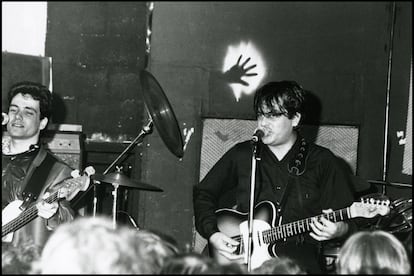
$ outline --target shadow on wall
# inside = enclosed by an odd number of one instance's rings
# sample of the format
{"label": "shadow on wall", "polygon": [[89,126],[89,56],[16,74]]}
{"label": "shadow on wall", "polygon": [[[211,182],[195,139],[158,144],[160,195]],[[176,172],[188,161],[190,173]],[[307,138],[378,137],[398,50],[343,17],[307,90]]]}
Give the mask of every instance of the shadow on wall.
{"label": "shadow on wall", "polygon": [[51,121],[55,124],[61,124],[65,122],[67,115],[67,108],[65,104],[65,103],[60,95],[54,92],[53,93],[52,112]]}
{"label": "shadow on wall", "polygon": [[[307,125],[320,126],[321,122],[322,106],[320,98],[315,94],[308,90],[304,90],[306,91],[305,98],[303,114],[301,125]],[[309,142],[315,143],[317,136],[319,127],[314,127],[312,128],[308,128],[305,134]]]}

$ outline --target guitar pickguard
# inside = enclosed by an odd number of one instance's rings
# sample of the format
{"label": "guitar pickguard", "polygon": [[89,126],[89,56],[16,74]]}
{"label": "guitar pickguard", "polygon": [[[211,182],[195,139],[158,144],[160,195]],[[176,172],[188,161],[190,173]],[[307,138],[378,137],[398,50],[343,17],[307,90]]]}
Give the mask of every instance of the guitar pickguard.
{"label": "guitar pickguard", "polygon": [[[22,211],[19,207],[22,205],[23,201],[19,200],[15,200],[7,205],[2,211],[2,225],[4,225],[11,221],[20,215]],[[12,241],[14,232],[11,232],[2,238],[2,242],[6,242],[10,243]]]}

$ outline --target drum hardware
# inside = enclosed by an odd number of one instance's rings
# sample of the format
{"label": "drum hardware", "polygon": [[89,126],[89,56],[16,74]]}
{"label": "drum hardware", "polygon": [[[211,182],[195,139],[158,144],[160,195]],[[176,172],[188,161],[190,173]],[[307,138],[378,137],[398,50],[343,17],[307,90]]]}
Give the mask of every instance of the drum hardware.
{"label": "drum hardware", "polygon": [[106,175],[102,174],[92,175],[91,179],[106,183],[111,183],[114,188],[112,193],[113,197],[113,205],[112,209],[113,217],[113,227],[116,228],[116,220],[117,206],[118,190],[119,186],[121,186],[143,190],[151,191],[162,192],[163,190],[159,188],[152,185],[141,182],[131,180],[126,176],[122,173],[122,168],[117,166],[116,169],[117,171]]}
{"label": "drum hardware", "polygon": [[120,213],[126,215],[133,226],[135,228],[138,230],[140,230],[140,228],[137,224],[133,217],[132,216],[128,214],[128,212],[120,210],[118,210],[117,213],[118,214]]}
{"label": "drum hardware", "polygon": [[412,185],[410,184],[405,183],[391,182],[386,181],[372,180],[367,180],[368,183],[376,184],[378,185],[382,185],[383,187],[388,186],[398,187],[407,188],[412,188]]}
{"label": "drum hardware", "polygon": [[404,241],[412,232],[412,199],[407,199],[401,198],[392,201],[390,205],[391,209],[390,213],[386,216],[380,217],[377,221],[371,228],[371,230],[382,230],[390,233],[396,236],[400,241]]}
{"label": "drum hardware", "polygon": [[389,216],[385,218],[384,223],[382,223],[382,228],[389,232],[394,234],[397,233],[401,233],[409,231],[412,231],[412,199],[396,199],[391,204],[391,211]]}
{"label": "drum hardware", "polygon": [[[155,191],[159,192],[164,190],[157,187],[144,183],[131,180],[122,173],[118,166],[115,172],[107,174],[118,162],[122,157],[126,154],[136,145],[141,142],[145,136],[153,132],[153,126],[154,124],[161,138],[171,153],[181,159],[184,154],[182,137],[177,120],[169,102],[161,86],[152,74],[146,70],[142,70],[140,77],[144,101],[147,112],[149,116],[148,121],[139,134],[120,154],[106,169],[102,175],[96,174],[91,178],[97,182],[111,183],[114,187],[113,196],[113,227],[116,228],[116,213],[117,191],[119,186],[123,186],[131,188],[135,188],[140,190]],[[96,185],[94,185],[93,216],[96,217],[97,196]]]}

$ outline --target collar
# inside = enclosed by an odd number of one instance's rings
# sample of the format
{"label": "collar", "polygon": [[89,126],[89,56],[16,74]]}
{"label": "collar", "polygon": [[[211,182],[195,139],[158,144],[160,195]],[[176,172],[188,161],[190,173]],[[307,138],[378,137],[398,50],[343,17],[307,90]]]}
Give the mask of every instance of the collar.
{"label": "collar", "polygon": [[21,153],[16,154],[12,154],[10,153],[11,137],[9,136],[3,136],[2,139],[2,154],[7,155],[12,155],[14,156],[27,154],[35,151],[39,149],[40,148],[40,144],[31,144],[28,150]]}

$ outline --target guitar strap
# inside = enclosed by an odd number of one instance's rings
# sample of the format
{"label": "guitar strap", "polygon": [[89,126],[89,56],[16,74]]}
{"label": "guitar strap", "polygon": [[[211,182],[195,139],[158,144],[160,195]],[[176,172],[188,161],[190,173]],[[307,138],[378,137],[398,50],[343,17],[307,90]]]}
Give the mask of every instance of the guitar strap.
{"label": "guitar strap", "polygon": [[[298,178],[304,173],[306,169],[306,165],[308,157],[309,146],[304,137],[300,137],[300,146],[298,151],[295,157],[289,162],[287,167],[289,174],[288,178],[288,182],[284,191],[281,197],[280,203],[277,211],[281,216],[283,211],[287,200],[287,195],[288,195],[292,185],[295,185],[297,189],[298,199],[300,207],[303,208],[303,202],[300,184],[299,185]],[[298,235],[297,239],[303,242],[303,237]]]}
{"label": "guitar strap", "polygon": [[32,202],[37,200],[40,193],[46,182],[48,175],[52,168],[55,161],[53,157],[47,154],[47,152],[41,145],[39,151],[34,159],[29,169],[24,181],[25,188],[22,193],[23,199],[23,203],[21,208],[24,209]]}

